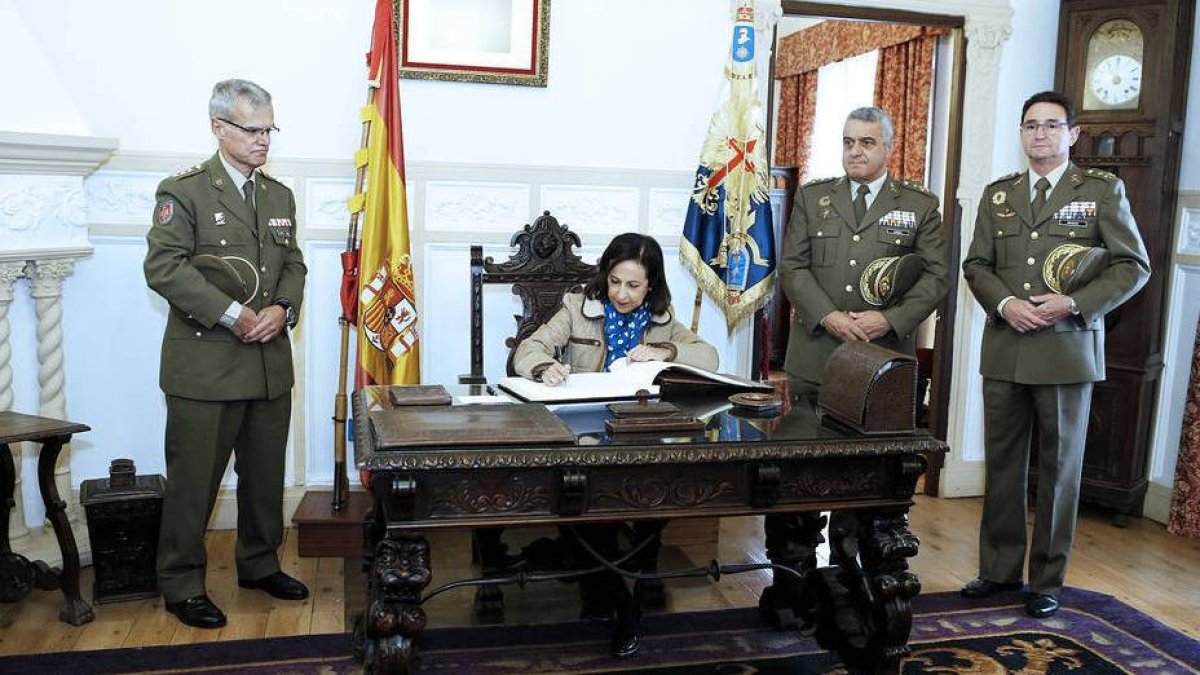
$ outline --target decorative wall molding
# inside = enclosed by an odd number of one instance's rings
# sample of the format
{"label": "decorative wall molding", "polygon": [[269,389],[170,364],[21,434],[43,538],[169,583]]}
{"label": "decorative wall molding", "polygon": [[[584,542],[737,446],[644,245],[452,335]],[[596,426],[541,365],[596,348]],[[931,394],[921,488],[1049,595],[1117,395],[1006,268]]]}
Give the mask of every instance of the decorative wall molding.
{"label": "decorative wall molding", "polygon": [[0,242],[0,250],[11,250],[35,246],[48,247],[84,245],[87,241],[85,202],[80,178],[71,176],[22,176],[0,175]]}
{"label": "decorative wall molding", "polygon": [[473,181],[447,181],[431,180],[425,183],[424,214],[424,229],[429,230],[442,230],[476,232],[488,231],[510,234],[521,224],[526,221],[531,210],[530,203],[531,188],[528,184]]}
{"label": "decorative wall molding", "polygon": [[[539,202],[542,209],[548,210],[572,230],[581,233],[593,232],[611,235],[640,229],[640,195],[637,187],[584,185],[544,185],[541,189]],[[683,222],[679,221],[679,229],[681,233]]]}
{"label": "decorative wall molding", "polygon": [[302,225],[311,228],[338,228],[345,229],[348,225],[350,215],[347,206],[347,201],[354,193],[354,178],[308,178],[305,182],[305,218]]}
{"label": "decorative wall molding", "polygon": [[681,235],[683,223],[685,219],[692,192],[688,189],[664,188],[651,188],[648,194],[648,233],[656,236],[675,235]]}
{"label": "decorative wall molding", "polygon": [[155,201],[155,194],[158,183],[169,174],[165,171],[154,172],[109,171],[101,170],[88,177],[84,182],[87,223],[92,224],[130,224],[145,227],[149,225]]}
{"label": "decorative wall molding", "polygon": [[119,140],[111,138],[25,133],[0,131],[0,174],[48,174],[78,176],[82,177],[91,173],[119,147]]}
{"label": "decorative wall molding", "polygon": [[1200,256],[1200,202],[1200,195],[1195,195],[1180,193],[1181,202],[1185,200],[1192,202],[1194,205],[1182,207],[1178,224],[1178,232],[1176,254],[1183,256]]}

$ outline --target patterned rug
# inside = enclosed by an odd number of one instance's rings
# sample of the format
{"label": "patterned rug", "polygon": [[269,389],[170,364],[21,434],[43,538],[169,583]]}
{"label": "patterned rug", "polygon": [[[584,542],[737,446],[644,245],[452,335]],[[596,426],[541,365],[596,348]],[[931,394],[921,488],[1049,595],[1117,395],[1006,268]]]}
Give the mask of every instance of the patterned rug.
{"label": "patterned rug", "polygon": [[[1180,674],[1200,672],[1200,643],[1106,595],[1071,588],[1063,593],[1063,607],[1056,616],[1042,621],[1025,616],[1018,594],[1012,593],[983,602],[965,601],[952,592],[918,597],[910,643],[914,652],[902,664],[901,673],[1050,674],[1095,675],[1135,673]],[[767,629],[754,608],[647,616],[642,651],[633,659],[618,661],[607,656],[607,629],[600,623],[579,622],[540,626],[500,626],[430,630],[426,635],[421,672],[454,674],[507,675],[538,673],[735,673],[839,675],[846,672],[835,657],[822,651],[810,637]],[[281,675],[285,673],[352,673],[362,668],[350,656],[349,635],[320,635],[138,649],[79,652],[0,658],[0,673],[245,673]]]}

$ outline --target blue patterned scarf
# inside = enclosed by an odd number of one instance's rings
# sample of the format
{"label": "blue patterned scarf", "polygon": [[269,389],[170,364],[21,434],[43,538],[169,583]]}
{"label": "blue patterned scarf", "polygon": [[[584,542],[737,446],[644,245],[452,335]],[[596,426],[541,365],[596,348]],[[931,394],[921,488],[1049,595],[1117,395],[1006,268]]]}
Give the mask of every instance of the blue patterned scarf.
{"label": "blue patterned scarf", "polygon": [[603,304],[605,317],[604,330],[607,343],[607,354],[604,366],[604,371],[609,371],[613,362],[619,358],[625,357],[629,351],[640,343],[644,331],[650,320],[650,311],[644,303],[628,314],[620,314],[609,300],[605,300]]}

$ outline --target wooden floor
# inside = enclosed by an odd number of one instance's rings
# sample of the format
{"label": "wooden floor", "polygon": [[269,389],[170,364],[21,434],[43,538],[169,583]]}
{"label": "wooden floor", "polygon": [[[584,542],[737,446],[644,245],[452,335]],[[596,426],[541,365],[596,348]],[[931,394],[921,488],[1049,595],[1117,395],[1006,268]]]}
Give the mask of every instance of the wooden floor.
{"label": "wooden floor", "polygon": [[[283,557],[284,570],[308,583],[313,595],[303,603],[274,600],[263,593],[238,588],[232,560],[233,532],[215,531],[209,539],[209,594],[230,616],[226,628],[211,632],[184,626],[161,608],[161,598],[96,606],[96,621],[77,628],[56,620],[61,594],[37,590],[17,604],[0,605],[0,655],[155,645],[346,631],[348,606],[353,614],[361,602],[358,566],[333,558],[298,558],[294,534],[289,530]],[[1200,541],[1169,536],[1162,525],[1137,518],[1124,530],[1111,525],[1103,514],[1083,514],[1067,579],[1069,585],[1110,594],[1199,639],[1200,593]],[[923,592],[954,590],[975,576],[980,499],[943,500],[920,496],[911,514],[912,529],[922,539],[920,554],[911,565],[923,583]],[[769,582],[766,572],[724,576],[718,584],[702,579],[671,581],[669,611],[686,611],[755,604],[759,590]],[[568,620],[577,613],[576,586],[552,582],[506,591],[508,622]],[[765,559],[749,545],[761,542],[761,518],[724,519],[718,556],[723,562]],[[470,575],[465,533],[439,533],[432,539],[435,585]],[[472,590],[456,588],[426,603],[430,626],[470,625]],[[713,551],[664,550],[663,569],[706,564]],[[91,568],[84,571],[85,598],[91,594]],[[512,534],[514,542],[539,533]]]}

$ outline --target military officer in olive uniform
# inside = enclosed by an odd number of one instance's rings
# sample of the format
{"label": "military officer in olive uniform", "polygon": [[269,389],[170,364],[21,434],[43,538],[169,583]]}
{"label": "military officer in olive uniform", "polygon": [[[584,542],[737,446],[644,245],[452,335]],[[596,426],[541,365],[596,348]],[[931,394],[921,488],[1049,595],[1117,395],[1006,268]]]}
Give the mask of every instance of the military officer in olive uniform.
{"label": "military officer in olive uniform", "polygon": [[[1075,527],[1080,481],[1093,383],[1105,379],[1105,315],[1125,302],[1145,284],[1150,272],[1147,254],[1126,199],[1123,182],[1108,172],[1080,168],[1069,161],[1069,151],[1079,134],[1073,102],[1057,92],[1042,92],[1025,101],[1019,134],[1030,168],[990,183],[981,197],[973,239],[963,266],[966,281],[988,315],[981,348],[985,426],[986,489],[980,536],[979,577],[961,589],[964,596],[978,598],[1021,588],[1026,548],[1026,482],[1031,434],[1035,424],[1039,432],[1038,484],[1025,611],[1038,618],[1057,612]],[[1070,291],[1062,289],[1054,263],[1058,252],[1075,248],[1106,252],[1108,261],[1091,280]]]}
{"label": "military officer in olive uniform", "polygon": [[[914,354],[913,332],[943,298],[948,288],[948,262],[936,197],[922,187],[890,177],[885,169],[892,150],[893,125],[888,115],[877,107],[852,110],[844,125],[843,148],[845,176],[809,182],[797,190],[785,238],[780,268],[782,286],[795,310],[784,366],[799,391],[816,391],[827,361],[836,346],[848,341],[870,341],[896,351]],[[861,286],[863,269],[879,258],[908,255],[917,255],[925,268],[913,285],[886,307],[869,304]]]}
{"label": "military officer in olive uniform", "polygon": [[[157,565],[159,585],[167,608],[186,624],[203,628],[220,628],[227,618],[205,593],[205,532],[231,452],[237,476],[238,532],[235,554],[239,584],[284,599],[301,599],[309,595],[305,585],[281,571],[277,554],[283,535],[282,505],[285,458],[294,375],[288,329],[295,325],[303,294],[306,271],[296,240],[295,203],[291,190],[259,169],[266,161],[275,120],[269,93],[245,79],[217,82],[209,106],[211,129],[218,142],[218,153],[203,163],[160,182],[143,270],[149,286],[170,304],[162,349],[160,379],[167,403],[165,450],[167,479]],[[229,296],[230,285],[203,275],[197,257],[226,266],[242,291]]]}

